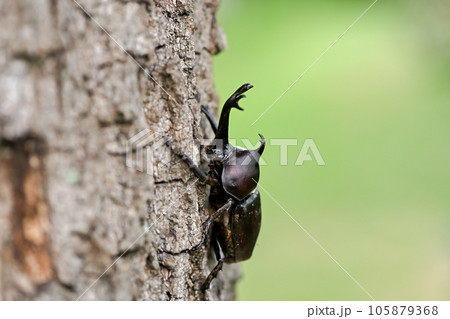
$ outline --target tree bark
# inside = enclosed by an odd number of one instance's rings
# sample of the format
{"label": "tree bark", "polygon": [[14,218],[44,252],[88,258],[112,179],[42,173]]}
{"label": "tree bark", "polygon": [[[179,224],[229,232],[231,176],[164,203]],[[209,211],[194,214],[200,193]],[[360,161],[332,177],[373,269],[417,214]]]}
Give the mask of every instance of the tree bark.
{"label": "tree bark", "polygon": [[208,245],[196,252],[188,251],[201,239],[201,224],[208,216],[206,202],[208,189],[195,181],[185,164],[179,162],[164,145],[146,149],[148,169],[141,171],[126,166],[128,141],[145,129],[150,143],[170,136],[177,143],[212,137],[212,132],[201,114],[199,101],[215,112],[219,101],[213,88],[211,55],[220,52],[225,46],[225,38],[215,18],[219,0],[10,0],[0,2],[0,290],[0,300],[220,300],[234,299],[234,286],[240,272],[237,265],[226,265],[205,296],[198,289],[216,262]]}

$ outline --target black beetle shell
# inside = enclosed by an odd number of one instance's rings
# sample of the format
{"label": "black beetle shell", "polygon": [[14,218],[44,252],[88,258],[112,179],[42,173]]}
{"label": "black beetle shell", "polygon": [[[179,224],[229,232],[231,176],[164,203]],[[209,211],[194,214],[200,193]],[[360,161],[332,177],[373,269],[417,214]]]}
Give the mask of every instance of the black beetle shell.
{"label": "black beetle shell", "polygon": [[233,263],[243,261],[250,258],[257,240],[261,225],[261,204],[259,191],[256,188],[253,193],[246,199],[231,210],[227,216],[214,224],[213,229],[213,237],[217,238],[223,250],[225,257],[224,261],[227,263]]}

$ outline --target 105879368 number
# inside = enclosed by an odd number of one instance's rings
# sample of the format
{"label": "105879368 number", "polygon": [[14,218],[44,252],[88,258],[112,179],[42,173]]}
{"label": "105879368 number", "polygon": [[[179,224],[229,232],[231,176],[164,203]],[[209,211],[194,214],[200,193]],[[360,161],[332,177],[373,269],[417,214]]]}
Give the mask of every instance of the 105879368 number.
{"label": "105879368 number", "polygon": [[369,315],[396,315],[403,316],[401,315],[418,316],[422,315],[429,316],[427,315],[433,316],[438,315],[438,306],[375,306],[369,305]]}

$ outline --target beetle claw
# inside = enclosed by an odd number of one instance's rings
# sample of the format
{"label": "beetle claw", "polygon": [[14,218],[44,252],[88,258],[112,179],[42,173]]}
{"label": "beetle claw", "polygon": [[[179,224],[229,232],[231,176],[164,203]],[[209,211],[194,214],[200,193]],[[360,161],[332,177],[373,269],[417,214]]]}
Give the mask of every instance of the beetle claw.
{"label": "beetle claw", "polygon": [[167,140],[165,143],[165,145],[167,145],[171,151],[173,153],[178,156],[181,156],[178,154],[180,154],[173,146],[171,140]]}
{"label": "beetle claw", "polygon": [[204,292],[209,289],[210,283],[203,283],[201,287],[201,291]]}
{"label": "beetle claw", "polygon": [[183,160],[186,158],[186,155],[180,152],[174,148],[170,140],[168,140],[164,143],[168,146],[172,153],[178,157]]}
{"label": "beetle claw", "polygon": [[191,251],[195,251],[199,250],[205,241],[206,237],[203,233],[202,236],[202,238],[199,244],[198,244],[191,249]]}

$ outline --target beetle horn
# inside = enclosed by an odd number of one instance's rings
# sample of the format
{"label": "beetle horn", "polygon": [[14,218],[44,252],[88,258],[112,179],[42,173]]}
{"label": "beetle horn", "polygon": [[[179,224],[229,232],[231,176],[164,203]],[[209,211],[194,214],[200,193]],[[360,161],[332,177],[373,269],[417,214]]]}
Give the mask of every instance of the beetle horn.
{"label": "beetle horn", "polygon": [[236,108],[240,110],[244,110],[238,104],[239,100],[246,97],[243,93],[247,91],[253,87],[250,83],[246,83],[236,90],[225,103],[222,109],[218,127],[217,132],[215,138],[216,141],[220,141],[224,144],[222,146],[223,148],[229,143],[228,139],[229,119],[230,112],[232,108]]}
{"label": "beetle horn", "polygon": [[265,148],[266,141],[263,135],[261,134],[257,134],[259,135],[261,139],[260,140],[260,145],[257,149],[251,150],[250,149],[250,154],[251,152],[253,158],[257,163],[259,160],[259,159],[263,153],[263,152]]}
{"label": "beetle horn", "polygon": [[260,146],[256,151],[260,154],[258,155],[261,156],[265,148],[266,141],[263,135],[261,134],[257,134],[259,135],[261,139],[260,140],[261,145]]}

